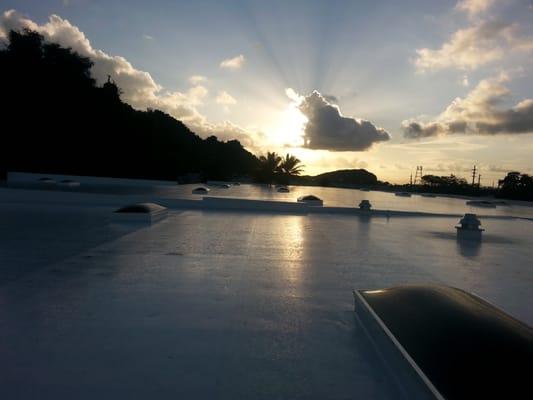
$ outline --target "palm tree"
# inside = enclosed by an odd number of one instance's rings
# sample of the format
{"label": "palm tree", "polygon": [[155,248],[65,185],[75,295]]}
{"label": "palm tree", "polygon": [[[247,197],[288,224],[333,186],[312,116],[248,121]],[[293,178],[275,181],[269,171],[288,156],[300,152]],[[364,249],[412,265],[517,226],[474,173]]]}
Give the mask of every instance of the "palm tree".
{"label": "palm tree", "polygon": [[287,153],[286,155],[281,161],[279,165],[279,169],[281,173],[288,177],[296,175],[300,175],[303,170],[304,166],[302,165],[300,160],[294,156]]}
{"label": "palm tree", "polygon": [[277,153],[273,152],[267,152],[267,156],[260,156],[259,160],[260,162],[260,176],[262,180],[268,181],[268,183],[272,183],[273,180],[276,173],[280,172],[280,164],[282,159]]}

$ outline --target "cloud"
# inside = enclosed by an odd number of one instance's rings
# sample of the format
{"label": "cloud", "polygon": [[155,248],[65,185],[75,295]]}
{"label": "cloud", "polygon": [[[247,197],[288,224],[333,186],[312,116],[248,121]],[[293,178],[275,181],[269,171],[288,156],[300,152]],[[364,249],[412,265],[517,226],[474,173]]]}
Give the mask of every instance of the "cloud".
{"label": "cloud", "polygon": [[297,103],[299,103],[304,100],[304,97],[298,94],[296,91],[291,88],[286,88],[285,91],[286,96],[294,102]]}
{"label": "cloud", "polygon": [[447,68],[455,68],[463,70],[472,70],[490,62],[503,58],[507,51],[517,46],[519,41],[514,35],[517,26],[498,21],[484,21],[474,26],[456,31],[447,42],[442,45],[440,49],[435,50],[427,48],[416,49],[417,57],[414,62],[417,69],[421,71],[436,70]]}
{"label": "cloud", "polygon": [[203,86],[199,85],[189,88],[186,94],[186,97],[189,103],[193,105],[201,105],[208,94],[208,89]]}
{"label": "cloud", "polygon": [[434,121],[422,122],[412,119],[401,122],[405,138],[421,138],[454,134],[483,135],[506,134],[518,134],[533,133],[533,99],[527,99],[523,100],[511,108],[504,108],[500,106],[510,94],[509,90],[502,84],[508,80],[506,73],[494,78],[483,80],[464,98],[456,98]]}
{"label": "cloud", "polygon": [[125,58],[118,56],[112,56],[100,50],[93,48],[89,40],[79,28],[73,25],[67,20],[55,15],[51,15],[47,23],[39,25],[15,12],[13,9],[5,12],[0,21],[0,30],[6,32],[12,29],[17,30],[27,28],[41,33],[47,41],[57,43],[64,47],[69,47],[81,55],[90,58],[94,65],[91,72],[96,81],[101,84],[107,80],[107,75],[111,75],[123,92],[123,99],[135,107],[144,107],[157,100],[157,95],[162,89],[152,78],[149,73],[135,69]]}
{"label": "cloud", "polygon": [[230,95],[230,94],[225,91],[221,91],[215,99],[215,100],[217,104],[226,105],[233,105],[237,103],[236,99]]}
{"label": "cloud", "polygon": [[220,67],[225,69],[236,70],[241,69],[244,64],[246,60],[244,56],[242,54],[235,57],[223,60],[220,64]]}
{"label": "cloud", "polygon": [[328,95],[324,94],[323,96],[326,101],[333,104],[337,104],[339,100],[337,99],[339,98],[333,95]]}
{"label": "cloud", "polygon": [[468,13],[472,25],[455,31],[440,47],[436,49],[426,48],[417,49],[414,61],[417,70],[421,72],[451,68],[462,70],[473,70],[495,61],[507,59],[521,52],[528,52],[533,50],[533,37],[521,33],[522,28],[518,22],[512,23],[484,15],[496,1],[492,0],[459,0],[454,9]]}
{"label": "cloud", "polygon": [[489,170],[489,171],[493,172],[506,173],[513,170],[513,168],[511,167],[507,167],[499,165],[490,164],[488,168]]}
{"label": "cloud", "polygon": [[376,127],[369,121],[343,116],[337,106],[327,101],[318,91],[314,91],[307,97],[298,96],[291,88],[286,91],[289,97],[300,100],[298,108],[307,119],[304,129],[304,137],[305,147],[312,149],[321,149],[337,151],[363,151],[369,149],[374,143],[389,140],[390,136],[384,129]]}
{"label": "cloud", "polygon": [[202,137],[216,136],[221,140],[227,141],[232,140],[237,140],[246,148],[256,154],[263,152],[265,149],[258,144],[266,139],[264,132],[251,132],[229,121],[222,121],[224,122],[214,124],[212,123],[206,122],[196,128],[195,132]]}
{"label": "cloud", "polygon": [[93,48],[89,40],[79,28],[57,15],[51,15],[46,23],[39,25],[13,10],[9,10],[0,15],[0,39],[6,40],[9,30],[19,31],[26,28],[39,32],[49,42],[57,43],[62,46],[71,48],[81,55],[89,58],[94,64],[91,71],[93,77],[99,85],[105,83],[109,74],[122,90],[122,99],[136,109],[145,109],[150,108],[162,110],[185,123],[189,128],[203,137],[216,134],[225,139],[237,138],[246,146],[250,148],[254,146],[253,138],[259,135],[238,127],[230,122],[225,122],[221,124],[211,124],[195,107],[203,103],[208,94],[208,90],[198,83],[205,81],[204,77],[196,76],[191,77],[190,82],[194,85],[185,92],[166,90],[154,81],[149,73],[137,69],[127,60],[123,57],[110,55],[98,49]]}
{"label": "cloud", "polygon": [[189,77],[189,81],[192,85],[196,85],[202,83],[207,82],[207,78],[205,76],[199,75],[193,75]]}
{"label": "cloud", "polygon": [[154,39],[153,36],[145,34],[143,35],[143,39],[148,40],[152,40]]}
{"label": "cloud", "polygon": [[475,16],[482,13],[486,11],[491,7],[495,0],[459,0],[455,7],[458,10],[465,12],[470,16]]}

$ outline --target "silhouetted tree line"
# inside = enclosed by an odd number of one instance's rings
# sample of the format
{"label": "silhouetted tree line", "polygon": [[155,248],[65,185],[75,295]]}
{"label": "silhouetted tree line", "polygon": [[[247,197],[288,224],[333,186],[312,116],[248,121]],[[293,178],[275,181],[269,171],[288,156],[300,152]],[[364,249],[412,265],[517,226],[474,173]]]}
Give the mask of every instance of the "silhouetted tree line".
{"label": "silhouetted tree line", "polygon": [[413,190],[419,192],[429,192],[480,196],[481,195],[491,195],[502,198],[533,201],[533,177],[527,174],[523,174],[519,172],[514,171],[508,173],[504,179],[499,180],[498,184],[498,188],[480,187],[478,185],[469,183],[463,178],[458,177],[454,175],[446,176],[427,175],[423,176],[421,185],[412,187]]}
{"label": "silhouetted tree line", "polygon": [[213,136],[203,140],[188,129],[183,123],[158,110],[138,111],[120,100],[120,90],[111,79],[100,88],[90,74],[92,62],[69,49],[45,41],[40,34],[27,30],[22,32],[10,31],[8,45],[0,50],[1,108],[1,137],[0,170],[24,171],[173,180],[186,173],[198,173],[205,179],[224,179],[247,174],[259,168],[259,160],[235,140],[223,142]]}
{"label": "silhouetted tree line", "polygon": [[460,178],[452,174],[453,175],[447,176],[426,175],[422,177],[422,182],[424,185],[435,186],[467,186],[468,184],[464,178]]}
{"label": "silhouetted tree line", "polygon": [[519,172],[514,171],[508,173],[506,177],[498,182],[499,186],[498,197],[508,198],[513,199],[533,201],[533,177],[527,174],[523,174]]}
{"label": "silhouetted tree line", "polygon": [[471,196],[492,195],[494,194],[494,190],[490,188],[480,187],[476,184],[468,183],[466,179],[465,179],[452,174],[448,176],[424,175],[421,179],[421,184],[412,187],[414,191],[419,192],[467,195]]}
{"label": "silhouetted tree line", "polygon": [[379,183],[375,175],[363,169],[359,169],[339,170],[328,172],[314,176],[300,176],[304,168],[299,159],[293,155],[287,154],[283,157],[274,152],[267,152],[267,154],[259,158],[260,162],[260,166],[255,175],[255,181],[272,184],[292,184],[314,186],[349,187],[349,188],[362,187],[376,187]]}

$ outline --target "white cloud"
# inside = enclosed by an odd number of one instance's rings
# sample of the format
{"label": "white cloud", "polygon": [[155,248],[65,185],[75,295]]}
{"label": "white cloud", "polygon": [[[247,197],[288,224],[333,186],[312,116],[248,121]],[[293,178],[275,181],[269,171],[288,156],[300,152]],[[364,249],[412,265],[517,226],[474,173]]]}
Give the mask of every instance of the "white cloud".
{"label": "white cloud", "polygon": [[225,69],[236,70],[241,69],[244,64],[246,60],[243,54],[231,58],[223,60],[220,64],[220,67]]}
{"label": "white cloud", "polygon": [[206,122],[197,128],[196,133],[203,137],[207,137],[213,135],[217,136],[221,140],[239,140],[244,147],[256,153],[260,153],[261,150],[257,142],[264,139],[264,135],[258,132],[252,133],[245,129],[229,121],[222,121],[224,122],[214,124],[212,123]]}
{"label": "white cloud", "polygon": [[220,91],[215,100],[217,104],[226,105],[226,106],[231,105],[233,105],[237,103],[236,99],[230,95],[230,94],[225,91]]}
{"label": "white cloud", "polygon": [[152,40],[154,39],[153,36],[145,34],[143,35],[143,39],[148,40]]}
{"label": "white cloud", "polygon": [[291,88],[286,88],[285,93],[289,99],[296,103],[299,103],[304,100],[304,96],[299,95],[298,93]]}
{"label": "white cloud", "polygon": [[55,15],[51,15],[47,23],[39,25],[15,12],[13,9],[4,13],[0,22],[1,30],[7,33],[10,29],[19,30],[27,28],[41,33],[47,41],[57,43],[64,47],[69,47],[83,56],[90,58],[94,65],[91,72],[96,81],[101,84],[107,80],[107,75],[111,75],[123,92],[123,99],[135,107],[143,107],[148,103],[155,101],[158,93],[163,89],[152,79],[149,73],[135,69],[125,58],[118,56],[112,56],[100,50],[93,48],[89,40],[79,28],[73,25],[67,20]]}
{"label": "white cloud", "polygon": [[188,89],[186,96],[189,101],[190,104],[194,105],[198,105],[203,104],[204,99],[205,99],[208,94],[208,89],[203,86],[199,85],[198,85]]}
{"label": "white cloud", "polygon": [[156,83],[149,73],[137,69],[127,60],[123,57],[110,55],[98,49],[93,48],[85,34],[67,20],[55,15],[51,15],[46,23],[39,25],[13,10],[9,10],[0,15],[0,38],[6,38],[10,29],[19,31],[26,28],[39,32],[47,41],[57,43],[64,47],[69,47],[81,55],[90,59],[94,64],[91,72],[98,84],[104,84],[109,74],[122,90],[122,99],[136,109],[152,108],[161,110],[184,122],[189,128],[201,136],[216,135],[226,140],[237,138],[247,147],[253,148],[255,139],[259,134],[249,132],[229,122],[225,122],[221,124],[211,124],[195,107],[203,103],[208,94],[208,90],[198,83],[205,81],[204,77],[196,76],[191,77],[190,82],[194,85],[185,92],[164,90],[160,85]]}
{"label": "white cloud", "polygon": [[460,0],[456,5],[456,9],[465,12],[470,16],[474,16],[482,13],[486,11],[491,7],[495,0]]}
{"label": "white cloud", "polygon": [[457,30],[437,49],[423,48],[417,49],[414,64],[419,71],[426,71],[453,68],[461,70],[473,70],[492,62],[507,59],[521,52],[528,52],[533,50],[533,37],[527,36],[520,32],[521,28],[519,23],[511,23],[486,15],[488,11],[496,0],[459,0],[454,9],[466,12],[472,21],[470,26]]}
{"label": "white cloud", "polygon": [[338,106],[330,103],[318,91],[314,91],[308,96],[304,97],[297,95],[294,90],[289,89],[285,91],[290,98],[299,100],[299,104],[298,108],[307,119],[304,129],[304,137],[305,147],[312,149],[320,149],[338,151],[363,151],[369,149],[374,143],[390,140],[390,135],[384,129],[376,127],[370,122],[365,120],[348,117],[342,115]]}
{"label": "white cloud", "polygon": [[512,33],[516,30],[515,26],[498,21],[485,21],[474,26],[456,31],[447,42],[442,45],[440,49],[433,50],[428,48],[416,49],[417,57],[415,61],[415,65],[419,71],[444,69],[445,68],[455,68],[465,70],[472,70],[490,62],[503,58],[507,51],[515,45],[515,39]]}
{"label": "white cloud", "polygon": [[410,138],[420,138],[453,134],[485,135],[502,134],[518,134],[533,133],[533,99],[525,99],[511,108],[504,108],[500,106],[510,94],[509,90],[503,85],[509,78],[505,73],[497,77],[481,81],[465,98],[457,98],[434,120],[427,122],[422,122],[415,119],[403,121],[402,125],[405,137]]}
{"label": "white cloud", "polygon": [[467,75],[463,75],[461,82],[461,83],[464,87],[468,87],[470,83],[469,82],[468,76]]}
{"label": "white cloud", "polygon": [[193,75],[189,77],[189,81],[192,85],[196,85],[202,83],[207,82],[207,78],[205,76],[199,75]]}

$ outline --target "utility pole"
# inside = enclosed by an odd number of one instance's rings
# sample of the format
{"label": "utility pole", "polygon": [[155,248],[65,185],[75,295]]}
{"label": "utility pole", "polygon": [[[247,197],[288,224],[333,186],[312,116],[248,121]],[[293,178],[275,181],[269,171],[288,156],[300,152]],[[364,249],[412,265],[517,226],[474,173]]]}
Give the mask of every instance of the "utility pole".
{"label": "utility pole", "polygon": [[477,171],[475,164],[472,170],[472,186],[475,186],[476,171]]}
{"label": "utility pole", "polygon": [[413,183],[413,176],[411,172],[410,177],[410,184],[412,187]]}
{"label": "utility pole", "polygon": [[479,174],[478,177],[478,188],[480,188],[480,186],[481,174]]}
{"label": "utility pole", "polygon": [[414,180],[414,184],[421,183],[423,174],[423,166],[416,166],[416,172]]}

